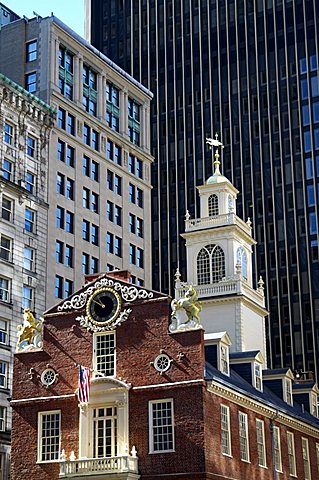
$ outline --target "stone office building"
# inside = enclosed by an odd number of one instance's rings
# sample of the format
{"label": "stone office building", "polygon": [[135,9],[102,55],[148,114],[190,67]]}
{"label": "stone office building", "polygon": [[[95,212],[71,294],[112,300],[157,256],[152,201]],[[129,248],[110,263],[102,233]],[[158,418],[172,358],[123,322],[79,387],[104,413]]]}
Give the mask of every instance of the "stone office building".
{"label": "stone office building", "polygon": [[150,153],[149,107],[152,96],[150,92],[56,18],[52,16],[47,18],[19,19],[3,27],[0,32],[0,70],[25,88],[53,106],[58,111],[58,120],[51,136],[49,166],[48,261],[47,296],[47,306],[52,305],[59,298],[64,298],[80,287],[83,275],[118,268],[131,268],[132,282],[140,285],[151,286],[150,215],[150,167],[152,160]]}
{"label": "stone office building", "polygon": [[46,304],[47,248],[48,198],[48,150],[50,134],[56,115],[54,109],[7,78],[0,74],[0,162],[1,166],[0,189],[0,480],[8,478],[11,422],[11,411],[8,400],[12,386],[12,372],[13,354],[15,350],[18,324],[22,323],[22,308],[30,308],[37,317],[42,314]]}

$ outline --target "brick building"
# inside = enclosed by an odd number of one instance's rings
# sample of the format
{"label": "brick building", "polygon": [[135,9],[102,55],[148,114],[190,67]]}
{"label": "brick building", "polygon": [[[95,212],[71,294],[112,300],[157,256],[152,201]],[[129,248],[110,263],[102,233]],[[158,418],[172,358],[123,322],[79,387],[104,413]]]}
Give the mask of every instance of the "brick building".
{"label": "brick building", "polygon": [[[317,406],[317,387],[309,382],[297,383],[289,369],[262,372],[263,358],[259,351],[228,353],[231,341],[226,332],[205,334],[202,328],[189,323],[172,328],[171,297],[131,285],[125,271],[87,277],[83,288],[45,313],[44,317],[42,349],[24,349],[15,355],[13,392],[12,479],[32,478],[53,480],[58,478],[131,479],[240,479],[248,477],[252,479],[288,479],[293,474],[299,478],[316,479],[319,474],[319,425]],[[92,369],[89,403],[79,405],[76,394],[79,364]]]}

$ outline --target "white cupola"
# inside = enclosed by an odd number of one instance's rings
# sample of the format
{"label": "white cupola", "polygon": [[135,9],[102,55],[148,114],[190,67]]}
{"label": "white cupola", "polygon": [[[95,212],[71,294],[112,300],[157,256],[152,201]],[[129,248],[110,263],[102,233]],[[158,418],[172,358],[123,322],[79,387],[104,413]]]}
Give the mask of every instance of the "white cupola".
{"label": "white cupola", "polygon": [[187,260],[187,282],[181,282],[178,274],[176,285],[176,298],[183,293],[183,285],[190,284],[195,286],[202,305],[201,322],[207,334],[226,330],[232,340],[231,351],[237,351],[260,350],[266,359],[266,348],[264,318],[267,314],[264,296],[263,283],[261,279],[256,290],[253,285],[252,272],[252,247],[256,243],[251,234],[252,232],[250,218],[246,223],[236,215],[236,203],[238,191],[226,177],[221,174],[218,147],[223,145],[216,139],[208,138],[207,142],[212,148],[217,147],[213,153],[213,175],[209,177],[205,184],[197,187],[200,198],[200,218],[191,219],[188,211],[186,212],[185,233],[181,236],[186,240]]}

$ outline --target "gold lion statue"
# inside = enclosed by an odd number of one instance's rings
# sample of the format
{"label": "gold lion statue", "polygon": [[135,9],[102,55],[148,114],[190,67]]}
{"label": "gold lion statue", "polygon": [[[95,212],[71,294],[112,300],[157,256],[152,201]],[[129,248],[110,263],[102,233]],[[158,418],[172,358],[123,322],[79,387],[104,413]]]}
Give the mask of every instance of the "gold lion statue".
{"label": "gold lion statue", "polygon": [[25,308],[23,315],[23,324],[18,326],[18,335],[17,350],[21,350],[29,346],[36,346],[35,341],[36,337],[38,337],[41,332],[42,328],[42,324],[41,320],[36,321],[32,313],[29,308]]}

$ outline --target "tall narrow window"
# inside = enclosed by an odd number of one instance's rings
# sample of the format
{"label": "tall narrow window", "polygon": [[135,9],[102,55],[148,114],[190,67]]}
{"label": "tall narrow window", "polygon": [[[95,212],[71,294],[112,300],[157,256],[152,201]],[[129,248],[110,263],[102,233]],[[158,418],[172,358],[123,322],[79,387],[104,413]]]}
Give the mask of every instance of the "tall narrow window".
{"label": "tall narrow window", "polygon": [[230,422],[230,411],[228,406],[222,405],[221,406],[221,448],[222,454],[231,456],[231,443]]}
{"label": "tall narrow window", "polygon": [[149,428],[150,448],[150,452],[155,453],[174,451],[174,426],[173,403],[173,399],[167,399],[163,400],[149,401]]}
{"label": "tall narrow window", "polygon": [[261,366],[260,364],[255,362],[253,365],[254,375],[254,385],[257,390],[262,391],[262,377]]}
{"label": "tall narrow window", "polygon": [[239,428],[240,450],[240,456],[241,460],[249,462],[249,451],[248,430],[248,419],[247,414],[240,412],[238,413],[239,423]]}
{"label": "tall narrow window", "polygon": [[237,263],[241,266],[241,270],[243,278],[244,278],[246,281],[248,277],[247,272],[247,256],[244,248],[243,247],[239,247],[237,250]]}
{"label": "tall narrow window", "polygon": [[209,245],[202,248],[198,255],[197,260],[197,266],[198,284],[216,283],[222,280],[223,277],[225,277],[225,260],[224,253],[221,247],[217,245]]}
{"label": "tall narrow window", "polygon": [[316,443],[316,454],[317,470],[318,475],[319,473],[319,443]]}
{"label": "tall narrow window", "polygon": [[209,247],[211,246],[206,247],[202,248],[197,257],[197,271],[198,285],[202,285],[209,284],[211,279],[210,272],[210,256]]}
{"label": "tall narrow window", "polygon": [[114,130],[118,132],[119,130],[119,91],[113,84],[107,82],[106,85],[106,122],[109,127]]}
{"label": "tall narrow window", "polygon": [[8,388],[8,363],[3,361],[0,361],[0,387],[4,388]]}
{"label": "tall narrow window", "polygon": [[117,457],[117,407],[113,406],[107,406],[109,407],[95,408],[93,410],[93,458],[110,457]]}
{"label": "tall narrow window", "polygon": [[35,39],[34,41],[28,42],[26,45],[26,61],[28,62],[36,60],[37,56],[37,42]]}
{"label": "tall narrow window", "polygon": [[309,450],[308,439],[304,438],[302,438],[302,449],[304,468],[304,480],[311,480],[311,472],[310,463]]}
{"label": "tall narrow window", "polygon": [[1,276],[0,279],[0,301],[7,302],[7,303],[10,302],[10,280],[6,278]]}
{"label": "tall narrow window", "polygon": [[218,196],[215,194],[213,194],[209,196],[208,201],[208,212],[209,216],[217,216],[219,213]]}
{"label": "tall narrow window", "polygon": [[0,235],[0,258],[7,261],[12,261],[12,245],[13,241],[12,239],[1,234]]}
{"label": "tall narrow window", "polygon": [[286,378],[284,379],[285,389],[285,393],[286,401],[289,405],[293,405],[292,388],[292,383],[290,379]]}
{"label": "tall narrow window", "polygon": [[282,472],[282,467],[281,448],[280,435],[280,431],[279,427],[274,426],[273,429],[273,437],[274,447],[275,467],[276,471],[281,472]]}
{"label": "tall narrow window", "polygon": [[[3,432],[5,431],[6,427],[6,408],[2,406],[0,406],[0,431]],[[0,471],[1,473],[1,469]],[[1,476],[0,478],[2,478]]]}
{"label": "tall narrow window", "polygon": [[25,77],[25,87],[27,91],[31,93],[35,93],[37,88],[37,77],[36,72],[34,72],[27,74]]}
{"label": "tall narrow window", "polygon": [[116,352],[115,335],[114,331],[109,333],[99,334],[94,335],[95,344],[94,355],[94,369],[99,373],[105,376],[114,376],[116,364],[115,360]]}
{"label": "tall narrow window", "polygon": [[221,345],[220,348],[220,362],[221,366],[220,367],[223,374],[229,375],[229,350],[227,346],[223,345]]}
{"label": "tall narrow window", "polygon": [[212,283],[216,283],[222,280],[225,275],[225,260],[224,253],[222,248],[218,246],[215,246],[211,254],[211,264],[212,272],[211,270],[212,276]]}
{"label": "tall narrow window", "polygon": [[60,411],[53,411],[49,412],[39,412],[39,416],[38,423],[39,427],[38,438],[38,461],[43,462],[58,460],[60,453],[60,429],[61,431],[60,422]]}
{"label": "tall narrow window", "polygon": [[287,432],[287,443],[288,453],[289,467],[289,471],[290,475],[295,476],[296,476],[297,472],[296,471],[296,464],[295,451],[294,438],[294,434],[291,432]]}
{"label": "tall narrow window", "polygon": [[257,419],[256,420],[256,432],[257,442],[258,460],[259,466],[266,467],[266,455],[265,442],[264,425],[264,421]]}

